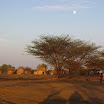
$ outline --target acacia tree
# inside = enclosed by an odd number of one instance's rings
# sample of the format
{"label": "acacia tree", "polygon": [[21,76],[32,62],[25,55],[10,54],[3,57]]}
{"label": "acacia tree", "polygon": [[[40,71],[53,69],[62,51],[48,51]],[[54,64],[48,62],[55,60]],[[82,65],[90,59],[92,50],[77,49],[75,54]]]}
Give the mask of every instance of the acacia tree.
{"label": "acacia tree", "polygon": [[57,72],[57,77],[59,77],[59,74],[62,69],[65,59],[66,58],[64,54],[66,53],[64,52],[67,47],[68,49],[69,44],[71,40],[68,36],[59,36],[61,37],[57,36],[42,36],[41,35],[40,40],[36,40],[32,41],[33,46],[27,46],[27,52],[33,55],[38,56],[40,56],[38,57],[44,60],[50,64],[54,66]]}
{"label": "acacia tree", "polygon": [[99,58],[97,59],[89,60],[86,65],[87,65],[88,68],[93,69],[100,69],[104,70],[104,59]]}
{"label": "acacia tree", "polygon": [[57,72],[57,77],[59,77],[60,71],[65,68],[67,68],[68,69],[70,73],[68,74],[70,75],[72,71],[71,69],[73,69],[73,72],[76,68],[77,69],[83,65],[85,65],[86,60],[88,60],[88,58],[93,56],[94,57],[98,52],[98,48],[100,47],[96,47],[94,44],[90,44],[83,42],[85,41],[78,40],[74,40],[67,35],[68,36],[41,36],[39,40],[36,40],[32,41],[33,46],[29,45],[27,47],[27,52],[33,55],[37,56],[42,59],[49,63],[50,64],[54,66]]}

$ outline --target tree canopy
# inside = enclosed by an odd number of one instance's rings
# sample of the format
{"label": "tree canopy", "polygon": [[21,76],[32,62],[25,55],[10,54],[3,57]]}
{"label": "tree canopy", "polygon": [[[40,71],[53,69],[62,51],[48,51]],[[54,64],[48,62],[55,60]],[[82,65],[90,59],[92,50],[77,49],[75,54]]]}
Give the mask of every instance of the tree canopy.
{"label": "tree canopy", "polygon": [[96,44],[93,44],[76,39],[72,39],[72,38],[68,36],[70,35],[65,35],[61,36],[40,36],[40,38],[41,39],[32,41],[32,45],[28,45],[27,48],[27,52],[31,54],[39,57],[40,58],[44,60],[50,64],[54,66],[57,72],[58,78],[59,76],[59,74],[62,69],[67,69],[70,71],[68,72],[72,72],[76,70],[77,70],[82,67],[85,66],[87,67],[86,64],[87,63],[89,59],[97,57],[99,57],[99,52],[100,54],[99,49],[101,47],[94,45]]}

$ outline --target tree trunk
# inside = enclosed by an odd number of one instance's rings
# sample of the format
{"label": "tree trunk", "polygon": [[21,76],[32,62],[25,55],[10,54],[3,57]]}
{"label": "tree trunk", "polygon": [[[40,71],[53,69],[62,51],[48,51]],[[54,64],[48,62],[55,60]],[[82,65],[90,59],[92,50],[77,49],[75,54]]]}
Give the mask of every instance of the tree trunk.
{"label": "tree trunk", "polygon": [[61,78],[60,77],[60,68],[56,68],[57,70],[57,79]]}
{"label": "tree trunk", "polygon": [[57,79],[59,79],[59,74],[57,74]]}
{"label": "tree trunk", "polygon": [[60,75],[59,70],[57,73],[57,79],[59,79]]}
{"label": "tree trunk", "polygon": [[67,78],[70,79],[71,75],[71,73],[70,71]]}

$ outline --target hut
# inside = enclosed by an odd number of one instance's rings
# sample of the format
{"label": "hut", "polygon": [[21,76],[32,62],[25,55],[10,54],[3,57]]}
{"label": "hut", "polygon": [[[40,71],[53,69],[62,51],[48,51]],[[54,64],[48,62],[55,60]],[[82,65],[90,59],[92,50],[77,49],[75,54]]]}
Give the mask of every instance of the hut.
{"label": "hut", "polygon": [[8,68],[7,70],[7,74],[14,74],[15,73],[15,69],[13,68]]}
{"label": "hut", "polygon": [[23,74],[24,74],[25,70],[24,72],[24,69],[21,67],[17,69],[17,73],[18,75]]}
{"label": "hut", "polygon": [[36,70],[34,72],[35,75],[46,75],[46,68],[43,66],[38,66]]}

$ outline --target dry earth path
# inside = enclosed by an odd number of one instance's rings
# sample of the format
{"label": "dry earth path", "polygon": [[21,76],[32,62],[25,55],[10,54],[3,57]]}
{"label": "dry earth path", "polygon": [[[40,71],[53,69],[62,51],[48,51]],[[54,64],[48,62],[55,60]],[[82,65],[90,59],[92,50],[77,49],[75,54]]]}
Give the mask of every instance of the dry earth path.
{"label": "dry earth path", "polygon": [[104,84],[102,85],[100,85],[98,81],[81,81],[65,80],[61,80],[52,79],[48,80],[8,80],[0,81],[0,104],[104,104]]}

